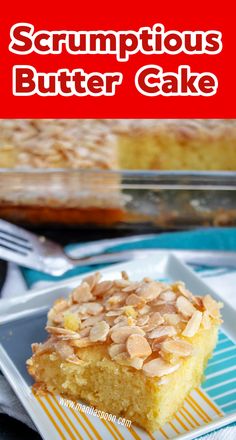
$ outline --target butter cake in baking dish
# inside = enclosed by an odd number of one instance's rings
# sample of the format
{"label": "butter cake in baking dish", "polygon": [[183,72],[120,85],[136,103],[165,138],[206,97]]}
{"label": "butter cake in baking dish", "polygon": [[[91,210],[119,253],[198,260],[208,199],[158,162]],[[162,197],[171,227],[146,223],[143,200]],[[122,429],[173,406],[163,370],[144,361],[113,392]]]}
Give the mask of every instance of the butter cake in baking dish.
{"label": "butter cake in baking dish", "polygon": [[71,293],[67,299],[63,298],[56,301],[48,314],[47,330],[49,337],[45,342],[32,344],[33,355],[27,362],[28,370],[35,380],[34,390],[58,394],[75,401],[81,399],[99,409],[128,419],[151,432],[169,421],[182,404],[188,393],[201,382],[205,366],[216,344],[218,328],[221,322],[220,311],[221,304],[216,302],[211,296],[194,296],[181,281],[169,284],[146,278],[136,283],[130,280],[124,271],[120,279],[109,281],[102,281],[99,273],[87,277]]}
{"label": "butter cake in baking dish", "polygon": [[236,120],[102,120],[89,120],[63,119],[39,120],[29,119],[25,120],[0,120],[0,168],[19,168],[23,167],[42,168],[67,168],[78,169],[82,168],[115,169],[175,170],[236,170]]}

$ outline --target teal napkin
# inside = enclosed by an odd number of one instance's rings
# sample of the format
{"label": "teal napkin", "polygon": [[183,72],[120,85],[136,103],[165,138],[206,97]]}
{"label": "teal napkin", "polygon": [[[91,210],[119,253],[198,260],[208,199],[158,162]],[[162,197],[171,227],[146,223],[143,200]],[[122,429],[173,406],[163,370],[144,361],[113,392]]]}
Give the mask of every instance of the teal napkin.
{"label": "teal napkin", "polygon": [[[110,249],[109,252],[122,250],[147,248],[154,249],[162,249],[164,248],[169,249],[173,248],[180,249],[216,250],[223,250],[236,251],[236,228],[218,228],[212,229],[205,229],[183,232],[174,232],[157,234],[155,238],[146,239],[136,243],[128,243],[116,246]],[[93,266],[88,266],[81,268],[76,268],[68,272],[64,275],[60,277],[54,277],[29,269],[22,268],[22,272],[28,286],[30,288],[37,282],[42,280],[49,281],[59,281],[67,278],[73,276],[85,273],[96,268]],[[66,251],[70,251],[76,249],[79,251],[80,244],[66,245]],[[105,266],[100,265],[95,267],[98,269]]]}

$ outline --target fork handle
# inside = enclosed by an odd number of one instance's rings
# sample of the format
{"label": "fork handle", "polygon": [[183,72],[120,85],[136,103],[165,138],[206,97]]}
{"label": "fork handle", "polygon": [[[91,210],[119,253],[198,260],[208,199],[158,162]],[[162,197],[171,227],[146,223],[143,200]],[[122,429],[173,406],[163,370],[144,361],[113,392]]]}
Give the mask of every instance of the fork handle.
{"label": "fork handle", "polygon": [[143,249],[141,250],[132,250],[110,253],[108,253],[75,259],[68,257],[73,267],[81,267],[89,265],[96,265],[115,262],[125,261],[135,259],[144,259],[151,256],[155,257],[164,253],[168,252],[174,255],[186,262],[191,264],[204,265],[210,267],[227,267],[236,268],[236,252],[212,251],[189,250],[165,249]]}

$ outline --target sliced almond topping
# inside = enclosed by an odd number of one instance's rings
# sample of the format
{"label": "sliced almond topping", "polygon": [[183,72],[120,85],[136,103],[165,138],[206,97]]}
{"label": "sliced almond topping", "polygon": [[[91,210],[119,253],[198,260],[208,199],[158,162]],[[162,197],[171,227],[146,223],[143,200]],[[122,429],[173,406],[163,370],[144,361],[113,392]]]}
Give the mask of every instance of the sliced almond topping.
{"label": "sliced almond topping", "polygon": [[91,328],[90,332],[89,337],[92,342],[101,341],[105,341],[109,332],[110,328],[106,321],[100,321]]}
{"label": "sliced almond topping", "polygon": [[92,327],[87,327],[85,328],[81,330],[80,329],[80,334],[81,338],[86,337],[89,335],[91,328]]}
{"label": "sliced almond topping", "polygon": [[144,316],[140,316],[137,320],[137,325],[141,327],[146,325],[148,323],[149,319],[149,315],[142,315]]}
{"label": "sliced almond topping", "polygon": [[146,375],[150,377],[156,377],[154,376],[161,377],[172,373],[175,371],[179,368],[180,364],[172,365],[166,362],[161,358],[157,358],[148,362],[143,365],[143,370]]}
{"label": "sliced almond topping", "polygon": [[66,359],[69,357],[74,355],[74,351],[72,347],[66,343],[62,341],[57,341],[54,346],[54,347],[56,351],[62,359]]}
{"label": "sliced almond topping", "polygon": [[144,361],[144,360],[138,357],[139,358],[133,358],[129,360],[129,365],[138,370],[142,369]]}
{"label": "sliced almond topping", "polygon": [[152,351],[160,351],[162,346],[162,342],[166,340],[167,336],[163,336],[163,337],[157,339],[151,340],[151,343]]}
{"label": "sliced almond topping", "polygon": [[[70,345],[77,348],[82,348],[94,345],[95,344],[93,341],[91,341],[89,337],[84,337],[78,340],[74,340],[70,341]],[[98,341],[96,344],[97,344],[100,342]]]}
{"label": "sliced almond topping", "polygon": [[162,300],[166,301],[164,302],[169,302],[177,300],[176,299],[176,293],[171,290],[167,290],[160,294],[159,298]]}
{"label": "sliced almond topping", "polygon": [[145,327],[145,331],[148,332],[154,329],[158,326],[164,323],[164,319],[163,318],[159,312],[154,312],[150,317],[148,323]]}
{"label": "sliced almond topping", "polygon": [[93,290],[93,289],[98,282],[99,282],[101,278],[101,274],[98,272],[96,272],[96,273],[85,278],[84,279],[83,281],[87,283],[90,287],[91,290]]}
{"label": "sliced almond topping", "polygon": [[66,300],[64,298],[60,298],[62,299],[59,299],[54,302],[53,309],[55,313],[58,313],[63,311],[68,308],[68,304]]}
{"label": "sliced almond topping", "polygon": [[83,282],[80,286],[73,290],[72,294],[72,298],[74,302],[79,303],[83,303],[89,301],[93,299],[93,295],[91,293],[89,284],[87,282]]}
{"label": "sliced almond topping", "polygon": [[122,289],[123,292],[128,293],[136,291],[137,288],[139,287],[140,283],[130,283],[130,284]]}
{"label": "sliced almond topping", "polygon": [[108,347],[108,352],[111,358],[113,358],[119,354],[125,352],[126,352],[126,344],[114,344],[116,343],[112,344]]}
{"label": "sliced almond topping", "polygon": [[194,336],[199,329],[201,323],[202,317],[202,313],[199,311],[195,311],[194,313],[188,322],[183,332],[181,333],[185,336],[190,337]]}
{"label": "sliced almond topping", "polygon": [[132,334],[128,337],[126,345],[127,349],[127,350],[131,358],[140,357],[148,357],[152,352],[151,348],[146,338],[141,335],[137,334]]}
{"label": "sliced almond topping", "polygon": [[68,329],[57,327],[50,326],[46,326],[46,328],[45,328],[48,333],[55,335],[77,335],[78,338],[79,336],[79,334],[74,331]]}
{"label": "sliced almond topping", "polygon": [[79,308],[78,311],[81,315],[96,315],[102,312],[103,308],[101,304],[100,303],[92,302],[82,304]]}
{"label": "sliced almond topping", "polygon": [[125,271],[121,271],[121,273],[122,279],[127,281],[128,279],[129,281],[129,277],[127,272]]}
{"label": "sliced almond topping", "polygon": [[220,316],[219,306],[217,302],[209,295],[207,295],[202,298],[203,305],[205,309],[211,317],[215,318],[219,318]]}
{"label": "sliced almond topping", "polygon": [[129,295],[126,300],[126,304],[129,305],[136,306],[140,305],[145,304],[144,299],[139,296],[134,293],[133,293]]}
{"label": "sliced almond topping", "polygon": [[64,318],[64,314],[65,313],[61,312],[56,313],[53,307],[52,309],[50,309],[47,316],[48,318],[48,323],[49,327],[52,323],[60,325],[63,324]]}
{"label": "sliced almond topping", "polygon": [[180,321],[181,320],[179,315],[175,313],[167,313],[166,315],[165,313],[163,317],[165,322],[169,325],[171,325],[176,326]]}
{"label": "sliced almond topping", "polygon": [[104,316],[103,312],[102,314],[98,314],[98,315],[91,316],[85,319],[81,325],[81,329],[83,329],[87,327],[92,326],[98,322],[103,320]]}
{"label": "sliced almond topping", "polygon": [[144,335],[145,333],[142,329],[136,326],[124,326],[113,330],[112,328],[111,337],[111,338],[114,342],[119,343],[125,343],[127,339],[131,334],[135,334]]}
{"label": "sliced almond topping", "polygon": [[206,311],[204,312],[203,313],[202,320],[202,324],[204,329],[210,329],[211,327],[211,320],[207,311]]}
{"label": "sliced almond topping", "polygon": [[118,289],[122,289],[126,287],[130,286],[131,282],[130,284],[130,281],[122,279],[118,279],[120,280],[114,280],[114,286],[118,288]]}
{"label": "sliced almond topping", "polygon": [[151,307],[147,305],[144,306],[138,310],[139,314],[142,315],[148,314],[151,310]]}
{"label": "sliced almond topping", "polygon": [[193,345],[183,340],[179,340],[175,339],[177,340],[167,340],[162,343],[162,350],[163,350],[169,353],[175,354],[178,356],[185,357],[191,355],[193,351]]}
{"label": "sliced almond topping", "polygon": [[96,296],[100,296],[107,293],[113,286],[113,282],[111,281],[104,281],[97,284],[96,285],[93,290],[93,294]]}
{"label": "sliced almond topping", "polygon": [[180,283],[177,284],[178,292],[182,295],[187,298],[192,298],[193,295],[192,294],[185,286],[185,284],[180,282]]}
{"label": "sliced almond topping", "polygon": [[176,306],[179,312],[188,317],[193,315],[193,314],[196,310],[195,308],[189,300],[183,296],[179,296],[177,299],[176,304]]}
{"label": "sliced almond topping", "polygon": [[146,283],[144,284],[136,290],[137,295],[149,301],[150,301],[158,297],[163,290],[163,285],[162,287],[159,283],[153,282],[149,282],[151,283]]}
{"label": "sliced almond topping", "polygon": [[156,305],[155,307],[159,312],[159,313],[163,315],[169,313],[176,313],[176,308],[175,304],[170,303],[166,303],[164,304]]}
{"label": "sliced almond topping", "polygon": [[120,292],[113,295],[108,298],[105,304],[106,309],[109,310],[110,310],[117,307],[122,304],[125,300],[125,294],[124,294],[121,292]]}
{"label": "sliced almond topping", "polygon": [[106,317],[114,317],[119,316],[123,314],[123,310],[121,309],[114,309],[116,310],[111,310],[106,313]]}
{"label": "sliced almond topping", "polygon": [[167,326],[163,325],[164,326],[160,326],[155,329],[148,334],[148,338],[152,339],[156,339],[165,336],[173,336],[177,334],[175,327],[171,326]]}

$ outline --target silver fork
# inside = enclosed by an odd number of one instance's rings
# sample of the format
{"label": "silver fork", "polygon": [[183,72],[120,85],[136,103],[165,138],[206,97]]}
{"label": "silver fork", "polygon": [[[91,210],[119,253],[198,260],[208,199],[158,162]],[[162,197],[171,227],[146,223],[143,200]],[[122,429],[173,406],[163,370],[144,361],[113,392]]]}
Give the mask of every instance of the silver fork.
{"label": "silver fork", "polygon": [[25,267],[34,269],[54,276],[58,276],[62,275],[74,267],[116,262],[130,260],[136,258],[144,259],[151,255],[156,256],[163,254],[163,252],[171,252],[186,262],[194,264],[203,264],[207,266],[227,266],[236,268],[236,252],[224,252],[185,250],[146,249],[104,253],[97,255],[99,252],[103,252],[116,245],[124,243],[132,243],[145,239],[151,239],[156,235],[142,235],[120,238],[101,240],[81,245],[78,249],[79,258],[74,258],[65,253],[64,249],[60,245],[41,236],[29,232],[24,229],[0,219],[0,257],[4,260],[11,261]]}

